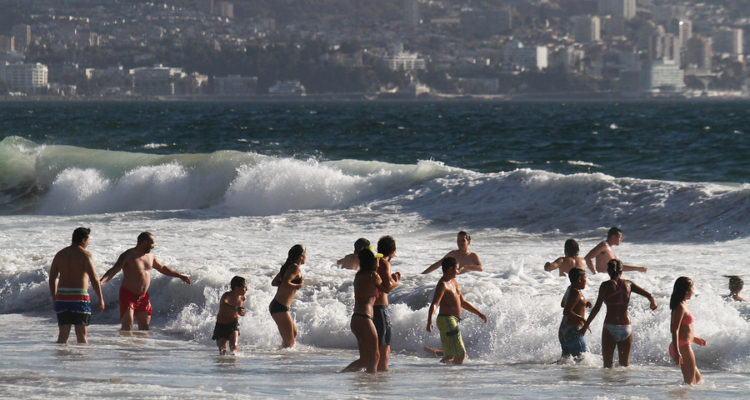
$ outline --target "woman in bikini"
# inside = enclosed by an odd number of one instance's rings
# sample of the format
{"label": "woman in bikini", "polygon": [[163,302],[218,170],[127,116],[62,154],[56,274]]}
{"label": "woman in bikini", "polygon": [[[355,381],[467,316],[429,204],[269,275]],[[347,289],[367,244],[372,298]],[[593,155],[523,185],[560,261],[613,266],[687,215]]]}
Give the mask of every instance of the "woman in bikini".
{"label": "woman in bikini", "polygon": [[357,339],[360,357],[340,372],[349,372],[358,371],[365,368],[367,373],[376,373],[379,360],[378,341],[377,331],[373,322],[373,306],[379,294],[383,289],[382,280],[377,272],[377,258],[380,254],[375,255],[370,247],[359,251],[359,270],[354,277],[354,289],[355,303],[350,325],[352,331]]}
{"label": "woman in bikini", "polygon": [[691,279],[687,277],[680,277],[675,282],[670,301],[670,309],[672,310],[670,327],[672,340],[669,347],[669,352],[676,365],[680,366],[682,371],[685,383],[693,385],[701,381],[702,377],[697,368],[694,354],[691,347],[691,343],[695,343],[701,346],[706,346],[706,340],[693,336],[693,326],[694,318],[686,306],[686,301],[692,297],[693,291],[693,283]]}
{"label": "woman in bikini", "polygon": [[628,367],[632,343],[632,335],[631,324],[627,310],[632,291],[649,299],[651,310],[658,308],[652,295],[631,281],[622,279],[623,266],[620,260],[612,259],[607,264],[610,280],[602,283],[600,287],[597,300],[588,318],[581,329],[580,336],[584,335],[590,324],[600,310],[602,303],[608,304],[602,334],[602,355],[604,368],[612,368],[615,346],[618,350],[619,365]]}
{"label": "woman in bikini", "polygon": [[294,345],[297,334],[297,330],[293,320],[288,311],[291,304],[297,291],[303,284],[303,279],[300,270],[300,266],[306,262],[306,253],[305,249],[302,245],[296,244],[289,250],[287,259],[277,274],[272,281],[272,286],[278,287],[277,292],[269,307],[269,311],[273,319],[277,325],[283,341],[283,347],[288,348]]}

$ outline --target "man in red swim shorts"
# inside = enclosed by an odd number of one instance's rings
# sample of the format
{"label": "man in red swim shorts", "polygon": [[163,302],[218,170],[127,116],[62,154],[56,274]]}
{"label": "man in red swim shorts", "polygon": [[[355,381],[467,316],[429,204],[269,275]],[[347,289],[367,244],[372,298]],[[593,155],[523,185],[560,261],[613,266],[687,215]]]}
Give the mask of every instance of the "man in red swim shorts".
{"label": "man in red swim shorts", "polygon": [[143,232],[138,236],[137,245],[121,254],[115,264],[102,276],[101,283],[109,281],[122,269],[123,277],[119,294],[120,308],[121,329],[125,331],[132,331],[134,319],[138,322],[139,330],[148,330],[152,311],[148,291],[151,281],[150,270],[154,269],[167,276],[179,278],[188,284],[192,283],[190,278],[171,269],[159,263],[151,251],[154,247],[154,236],[148,232]]}

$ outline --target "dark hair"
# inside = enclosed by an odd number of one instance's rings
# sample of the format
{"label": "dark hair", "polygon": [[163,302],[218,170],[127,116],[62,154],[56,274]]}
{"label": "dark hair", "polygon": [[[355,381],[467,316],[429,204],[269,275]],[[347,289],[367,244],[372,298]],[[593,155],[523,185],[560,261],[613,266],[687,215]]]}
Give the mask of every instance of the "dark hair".
{"label": "dark hair", "polygon": [[245,285],[245,279],[239,276],[235,276],[231,279],[230,284],[230,289],[233,289],[237,287],[241,287]]}
{"label": "dark hair", "polygon": [[683,276],[678,278],[675,282],[671,296],[670,301],[670,310],[674,310],[684,299],[687,292],[693,285],[693,281],[687,277]]}
{"label": "dark hair", "polygon": [[607,237],[608,238],[609,238],[613,236],[616,236],[622,233],[622,231],[617,227],[612,227],[608,230]]}
{"label": "dark hair", "polygon": [[584,270],[580,268],[572,268],[568,273],[569,281],[570,279],[571,284],[576,282],[581,276],[585,276],[586,274]]}
{"label": "dark hair", "polygon": [[90,232],[90,228],[81,227],[77,227],[74,231],[72,235],[72,243],[76,245],[78,245],[82,243],[85,239],[89,238]]}
{"label": "dark hair", "polygon": [[621,261],[618,259],[611,259],[607,264],[607,271],[611,278],[614,279],[622,274],[623,270],[623,266]]}
{"label": "dark hair", "polygon": [[360,238],[355,241],[354,246],[354,253],[356,254],[363,249],[368,247],[370,246],[370,242],[368,239],[364,238]]}
{"label": "dark hair", "polygon": [[377,247],[377,252],[383,254],[383,256],[388,257],[392,253],[396,251],[396,244],[394,238],[388,235],[382,237],[378,240]]}
{"label": "dark hair", "polygon": [[359,251],[358,255],[359,261],[360,271],[376,271],[376,259],[374,255],[370,249],[367,247]]}
{"label": "dark hair", "polygon": [[579,253],[580,250],[579,245],[575,240],[571,238],[566,240],[564,246],[564,251],[566,256],[573,257],[577,257]]}
{"label": "dark hair", "polygon": [[288,257],[284,263],[281,267],[280,271],[280,275],[282,278],[289,267],[297,263],[300,256],[305,253],[305,248],[300,244],[296,244],[292,246],[288,252]]}
{"label": "dark hair", "polygon": [[453,257],[446,257],[442,259],[441,265],[443,273],[447,272],[450,268],[458,267],[457,266],[458,264],[457,260]]}
{"label": "dark hair", "polygon": [[466,237],[467,241],[471,242],[471,236],[465,231],[459,231],[457,235],[457,237],[464,236]]}
{"label": "dark hair", "polygon": [[744,281],[738,276],[734,275],[732,276],[728,276],[729,278],[729,289],[731,293],[729,294],[733,295],[737,294],[743,289],[744,285]]}
{"label": "dark hair", "polygon": [[137,243],[139,243],[153,237],[153,236],[150,232],[146,231],[145,231],[141,233],[140,233],[137,238]]}

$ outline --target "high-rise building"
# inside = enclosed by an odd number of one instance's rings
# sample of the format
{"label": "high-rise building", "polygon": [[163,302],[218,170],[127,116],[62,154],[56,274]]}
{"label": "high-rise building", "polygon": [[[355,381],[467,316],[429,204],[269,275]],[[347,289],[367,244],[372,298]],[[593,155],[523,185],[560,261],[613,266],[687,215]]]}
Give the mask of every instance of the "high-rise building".
{"label": "high-rise building", "polygon": [[692,69],[697,69],[709,71],[712,67],[713,46],[711,37],[704,37],[696,34],[695,36],[688,40],[686,52],[685,56],[687,68]]}
{"label": "high-rise building", "polygon": [[48,87],[48,70],[47,66],[39,63],[34,64],[11,64],[5,65],[4,81],[11,89],[20,91],[29,94],[37,93]]}
{"label": "high-rise building", "polygon": [[636,14],[636,0],[598,0],[598,15],[611,15],[617,17],[621,17],[626,20],[632,19]]}
{"label": "high-rise building", "polygon": [[661,33],[663,34],[658,34],[651,37],[649,43],[649,58],[651,61],[658,60],[668,60],[673,62],[679,66],[680,64],[680,43],[678,37],[670,33]]}
{"label": "high-rise building", "polygon": [[599,42],[601,29],[600,20],[598,16],[592,16],[588,15],[586,16],[578,16],[573,18],[574,24],[574,37],[577,43],[590,43]]}
{"label": "high-rise building", "polygon": [[713,33],[712,37],[713,43],[713,49],[715,53],[726,53],[733,57],[739,57],[743,55],[743,29],[739,28],[735,29],[729,28],[721,28]]}
{"label": "high-rise building", "polygon": [[415,29],[419,26],[420,22],[420,13],[419,4],[417,0],[405,0],[404,6],[405,10],[405,21],[407,28],[411,29]]}
{"label": "high-rise building", "polygon": [[234,5],[232,2],[224,1],[220,1],[216,3],[215,10],[218,15],[222,17],[233,19],[234,17]]}
{"label": "high-rise building", "polygon": [[11,32],[12,35],[15,39],[15,49],[18,51],[25,52],[28,48],[31,43],[31,26],[24,24],[17,24],[12,27]]}
{"label": "high-rise building", "polygon": [[678,91],[685,88],[684,77],[684,71],[680,70],[678,64],[671,60],[658,60],[652,62],[646,71],[647,83],[647,88],[651,90],[657,89],[663,91]]}
{"label": "high-rise building", "polygon": [[8,52],[15,51],[15,40],[14,36],[10,36],[0,35],[0,51]]}

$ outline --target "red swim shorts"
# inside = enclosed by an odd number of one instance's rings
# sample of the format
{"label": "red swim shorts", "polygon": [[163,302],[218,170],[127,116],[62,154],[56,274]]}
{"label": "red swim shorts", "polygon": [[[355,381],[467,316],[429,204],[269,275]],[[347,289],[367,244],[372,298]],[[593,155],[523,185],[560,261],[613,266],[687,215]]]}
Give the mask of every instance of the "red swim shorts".
{"label": "red swim shorts", "polygon": [[148,316],[152,314],[152,309],[150,301],[150,297],[148,293],[139,296],[127,289],[121,286],[119,293],[120,309],[120,320],[127,310],[131,309],[137,312],[147,312]]}

